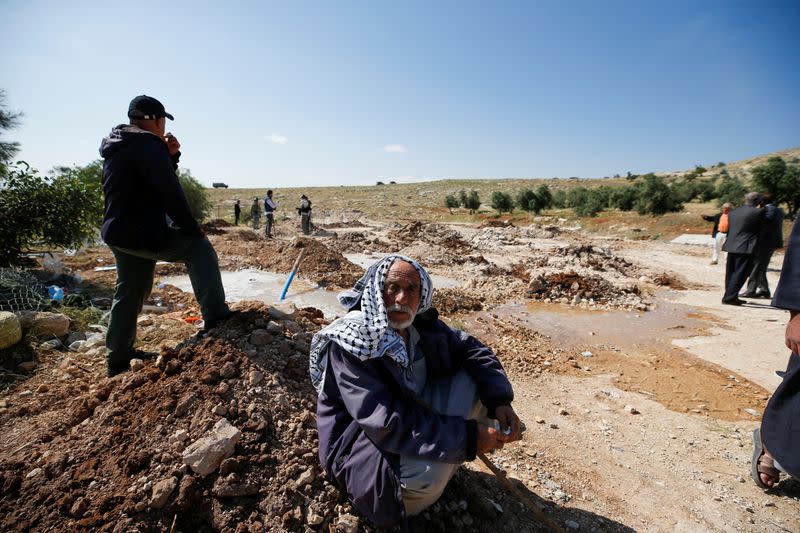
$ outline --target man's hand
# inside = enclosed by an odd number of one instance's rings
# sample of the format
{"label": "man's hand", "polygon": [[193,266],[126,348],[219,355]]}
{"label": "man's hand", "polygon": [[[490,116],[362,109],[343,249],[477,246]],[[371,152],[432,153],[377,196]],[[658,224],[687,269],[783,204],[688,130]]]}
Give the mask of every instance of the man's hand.
{"label": "man's hand", "polygon": [[176,137],[172,133],[168,133],[164,136],[164,140],[167,145],[168,150],[170,155],[174,155],[178,152],[180,148],[180,144]]}
{"label": "man's hand", "polygon": [[791,317],[787,325],[785,335],[785,342],[787,347],[795,354],[800,354],[800,311],[790,311]]}
{"label": "man's hand", "polygon": [[516,441],[521,439],[520,428],[520,421],[518,417],[511,406],[506,405],[495,408],[495,416],[499,423],[500,429],[508,439],[506,442]]}
{"label": "man's hand", "polygon": [[492,427],[478,423],[477,453],[489,453],[503,448],[504,443],[510,441],[510,436],[506,436]]}

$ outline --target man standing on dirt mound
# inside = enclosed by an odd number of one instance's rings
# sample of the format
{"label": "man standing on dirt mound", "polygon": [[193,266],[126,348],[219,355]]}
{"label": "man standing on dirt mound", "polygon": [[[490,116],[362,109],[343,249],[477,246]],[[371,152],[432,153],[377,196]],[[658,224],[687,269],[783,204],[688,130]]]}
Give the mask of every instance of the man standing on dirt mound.
{"label": "man standing on dirt mound", "polygon": [[216,252],[191,213],[176,172],[180,155],[180,142],[170,133],[165,133],[166,119],[174,120],[157,99],[142,94],[131,101],[128,110],[129,124],[119,124],[101,142],[100,153],[104,160],[102,184],[104,192],[105,206],[102,237],[115,256],[117,278],[106,343],[107,349],[108,376],[113,376],[128,369],[133,353],[137,316],[152,288],[156,260],[181,261],[186,264],[195,295],[201,307],[206,329],[210,329],[230,314],[225,298]]}
{"label": "man standing on dirt mound", "polygon": [[415,260],[394,254],[374,263],[352,289],[339,294],[339,301],[349,312],[313,336],[310,353],[310,375],[318,394],[317,415],[320,461],[332,480],[348,496],[355,507],[379,527],[395,527],[435,503],[460,464],[520,438],[520,421],[511,406],[514,391],[495,353],[467,333],[452,329],[439,319],[437,311],[431,307],[433,288],[428,274]]}
{"label": "man standing on dirt mound", "polygon": [[728,252],[726,265],[725,290],[722,303],[729,305],[741,305],[746,302],[739,299],[739,292],[751,271],[753,262],[753,256],[764,219],[764,212],[757,207],[761,202],[762,196],[756,192],[749,192],[745,197],[745,204],[729,213],[729,226],[728,235],[722,250]]}

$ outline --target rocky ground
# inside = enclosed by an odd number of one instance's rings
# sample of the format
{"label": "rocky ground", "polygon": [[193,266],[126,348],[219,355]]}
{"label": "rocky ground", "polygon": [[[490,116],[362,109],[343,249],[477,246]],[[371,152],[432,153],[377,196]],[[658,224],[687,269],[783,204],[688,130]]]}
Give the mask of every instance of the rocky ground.
{"label": "rocky ground", "polygon": [[[419,258],[434,273],[463,281],[459,286],[437,291],[435,303],[447,320],[481,338],[497,352],[516,388],[515,406],[527,428],[522,440],[491,456],[520,489],[564,529],[584,531],[796,531],[800,530],[800,483],[787,481],[765,494],[749,481],[750,434],[768,397],[770,384],[751,380],[747,364],[733,370],[705,360],[702,347],[694,355],[674,344],[699,339],[712,349],[717,329],[752,338],[760,325],[731,321],[717,309],[667,303],[691,295],[713,294],[702,254],[645,243],[594,239],[550,226],[519,227],[499,222],[482,227],[435,224],[384,225],[368,222],[323,228],[312,238],[293,238],[292,228],[277,226],[277,240],[269,241],[251,230],[212,223],[207,229],[224,269],[251,267],[287,273],[301,249],[306,249],[300,276],[330,289],[348,287],[364,271],[341,252],[402,253]],[[237,302],[235,318],[201,339],[196,333],[197,306],[192,295],[158,283],[137,326],[141,358],[130,371],[108,380],[104,374],[102,313],[64,320],[59,308],[27,317],[25,347],[2,350],[8,385],[0,400],[0,512],[3,530],[204,531],[374,531],[328,480],[318,464],[313,392],[306,373],[310,336],[327,322],[320,311],[254,302]],[[542,527],[478,460],[461,469],[438,504],[410,522],[413,531],[544,531]],[[114,265],[109,250],[96,247],[64,259],[67,277],[59,280],[99,308],[109,305],[115,274],[95,267]],[[183,271],[182,265],[158,265],[157,276]],[[784,354],[779,347],[763,353],[774,367]],[[782,314],[767,324],[779,330]]]}

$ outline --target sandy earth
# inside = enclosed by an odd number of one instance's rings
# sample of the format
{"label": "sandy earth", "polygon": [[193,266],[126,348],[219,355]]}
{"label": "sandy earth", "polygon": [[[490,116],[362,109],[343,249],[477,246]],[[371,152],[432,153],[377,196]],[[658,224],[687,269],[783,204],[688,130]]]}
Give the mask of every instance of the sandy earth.
{"label": "sandy earth", "polygon": [[[749,478],[751,434],[771,392],[779,382],[773,371],[785,367],[787,354],[782,342],[787,313],[766,306],[764,299],[740,308],[720,305],[724,265],[711,266],[706,248],[649,241],[606,239],[553,228],[387,225],[371,222],[364,226],[331,229],[341,236],[292,241],[292,229],[279,227],[277,241],[269,244],[243,229],[225,230],[211,236],[225,269],[260,268],[286,273],[301,247],[310,250],[300,276],[333,289],[349,284],[361,272],[338,252],[400,252],[422,258],[432,273],[464,281],[463,287],[447,292],[448,320],[482,339],[497,352],[515,386],[515,408],[527,427],[523,439],[494,454],[491,459],[547,504],[547,513],[566,529],[585,531],[800,531],[800,482],[787,479],[770,492],[760,491]],[[413,531],[538,531],[542,529],[485,474],[487,469],[476,460],[461,473],[436,508],[413,523]],[[322,479],[315,482],[327,496],[305,509],[302,494],[291,493],[273,506],[223,504],[211,498],[214,519],[206,526],[234,531],[237,520],[288,531],[327,531],[351,510],[337,503],[337,492]],[[47,440],[28,451],[17,446],[31,438],[19,432],[38,424],[22,411],[26,381],[22,381],[2,397],[3,429],[16,440],[0,447],[9,482],[13,469],[30,469],[47,451]],[[190,335],[183,329],[161,325],[196,313],[192,296],[169,286],[155,289],[150,302],[172,304],[173,310],[139,333],[143,349],[170,348]],[[114,272],[93,272],[93,267],[110,261],[107,249],[79,253],[72,265],[98,294],[107,298]],[[273,346],[295,352],[293,362],[302,370],[310,332],[326,322],[314,314],[304,332],[286,321]],[[129,497],[114,496],[133,524],[142,519],[155,531],[164,531],[179,500],[155,515]],[[102,384],[102,357],[71,362],[88,381],[77,393],[92,395],[94,380]],[[63,356],[71,360],[76,354],[59,352],[42,358],[33,384],[48,383],[46,375],[63,375]],[[253,353],[271,353],[273,345],[255,348],[233,336],[229,359],[247,364]],[[287,450],[296,457],[287,476],[318,465],[307,449],[313,445],[313,432],[306,434],[302,452]],[[501,501],[502,507],[481,518],[469,496],[471,490]],[[273,480],[257,461],[244,458],[241,476]],[[229,381],[242,419],[248,389],[234,376]],[[171,383],[173,397],[181,391],[176,379],[145,366],[149,379]],[[577,282],[542,288],[535,281],[567,273]],[[783,257],[776,253],[769,276],[773,289]],[[46,402],[40,402],[38,415],[45,421],[57,417]],[[203,415],[190,427],[201,428],[212,422],[209,405]],[[181,265],[165,265],[156,270],[159,275],[182,273]],[[10,509],[25,514],[25,502],[0,499]],[[71,388],[58,384],[60,403],[71,402]],[[324,521],[310,528],[305,519],[313,509]],[[297,389],[307,395],[304,371],[297,370]],[[205,482],[209,493],[219,489],[220,478]],[[157,447],[163,436],[139,434]],[[308,425],[310,415],[299,411],[290,414]],[[453,513],[464,497],[470,511]],[[201,392],[209,403],[216,393],[210,388]],[[176,459],[162,456],[165,472]],[[97,503],[86,496],[86,504],[94,514]],[[272,453],[270,441],[258,450]],[[72,430],[77,450],[80,431]],[[90,415],[80,426],[96,423]],[[45,487],[36,487],[45,502]],[[110,472],[119,477],[110,459]]]}

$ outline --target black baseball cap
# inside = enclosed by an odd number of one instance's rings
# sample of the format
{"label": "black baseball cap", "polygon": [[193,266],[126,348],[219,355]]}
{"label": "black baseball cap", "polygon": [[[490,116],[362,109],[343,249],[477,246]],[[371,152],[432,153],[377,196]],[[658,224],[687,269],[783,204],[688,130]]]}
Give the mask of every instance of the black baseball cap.
{"label": "black baseball cap", "polygon": [[171,120],[174,120],[173,114],[167,113],[162,103],[155,98],[145,95],[140,95],[131,100],[129,107],[128,114],[128,118],[155,119],[165,117]]}

